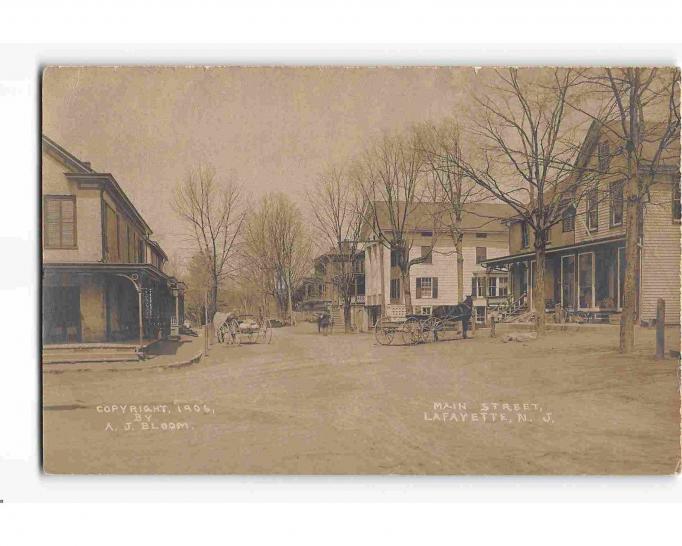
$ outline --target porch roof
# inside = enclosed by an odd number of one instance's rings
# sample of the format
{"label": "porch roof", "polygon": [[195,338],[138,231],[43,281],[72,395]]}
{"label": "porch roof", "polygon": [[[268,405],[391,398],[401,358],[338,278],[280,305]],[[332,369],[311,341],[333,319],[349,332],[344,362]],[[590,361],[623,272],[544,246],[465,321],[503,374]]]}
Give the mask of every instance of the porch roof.
{"label": "porch roof", "polygon": [[177,280],[167,275],[162,271],[150,264],[142,263],[129,263],[131,264],[119,263],[83,262],[51,262],[42,264],[43,272],[54,271],[72,273],[101,273],[120,274],[145,273],[151,278],[169,283],[177,282]]}
{"label": "porch roof", "polygon": [[[615,236],[577,243],[555,247],[546,248],[546,255],[550,255],[582,250],[599,246],[621,242],[625,241],[625,235],[617,235]],[[535,258],[535,251],[525,253],[515,254],[483,261],[481,263],[482,266],[490,269],[496,269],[517,262],[522,262]]]}

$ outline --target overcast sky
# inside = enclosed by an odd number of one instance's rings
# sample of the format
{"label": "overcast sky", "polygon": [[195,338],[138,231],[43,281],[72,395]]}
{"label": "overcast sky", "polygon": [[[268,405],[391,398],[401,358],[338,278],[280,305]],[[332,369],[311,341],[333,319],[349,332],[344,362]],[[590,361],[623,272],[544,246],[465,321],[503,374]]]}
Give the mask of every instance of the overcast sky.
{"label": "overcast sky", "polygon": [[252,199],[271,189],[289,192],[305,208],[305,189],[329,164],[344,164],[360,153],[366,144],[383,131],[399,131],[416,122],[464,113],[472,85],[479,79],[472,68],[219,68],[47,68],[43,81],[43,132],[81,159],[90,162],[95,170],[112,173],[152,228],[169,255],[188,256],[189,244],[182,239],[184,227],[174,214],[171,205],[175,185],[201,163],[213,165],[219,176],[234,177],[246,186]]}

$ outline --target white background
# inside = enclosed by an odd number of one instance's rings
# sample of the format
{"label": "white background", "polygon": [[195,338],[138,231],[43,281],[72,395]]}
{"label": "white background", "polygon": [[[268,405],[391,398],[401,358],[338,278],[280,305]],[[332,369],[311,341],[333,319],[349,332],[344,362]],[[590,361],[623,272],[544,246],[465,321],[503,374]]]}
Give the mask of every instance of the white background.
{"label": "white background", "polygon": [[[265,2],[110,1],[98,2],[62,0],[44,3],[24,0],[3,4],[0,14],[0,179],[4,188],[1,208],[0,329],[3,349],[0,364],[0,500],[0,544],[28,543],[35,533],[51,543],[169,542],[194,544],[208,540],[231,544],[289,543],[302,544],[395,543],[426,544],[435,542],[576,544],[593,542],[655,544],[677,542],[682,486],[679,478],[579,477],[575,478],[285,477],[53,477],[41,475],[39,464],[38,281],[39,277],[38,218],[39,69],[43,64],[381,64],[448,65],[517,64],[681,64],[682,44],[670,45],[680,37],[681,2],[660,0],[644,2],[575,0],[559,4],[542,1],[435,2],[425,1]],[[137,502],[143,504],[33,506],[15,512],[20,501],[91,502]],[[208,506],[197,501],[227,501],[231,504]],[[152,500],[174,504],[152,505]],[[17,531],[22,541],[10,539]]]}

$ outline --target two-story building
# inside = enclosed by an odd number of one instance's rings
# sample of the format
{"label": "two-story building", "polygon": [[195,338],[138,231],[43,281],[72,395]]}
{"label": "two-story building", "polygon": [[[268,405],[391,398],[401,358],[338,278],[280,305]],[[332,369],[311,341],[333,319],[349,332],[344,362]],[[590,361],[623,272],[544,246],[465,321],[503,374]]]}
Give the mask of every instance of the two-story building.
{"label": "two-story building", "polygon": [[[448,227],[442,222],[433,222],[434,217],[442,207],[434,203],[420,203],[407,220],[406,236],[408,241],[410,259],[421,257],[427,258],[423,262],[413,265],[410,270],[410,289],[414,313],[431,314],[436,307],[458,305],[458,276],[457,253]],[[463,297],[472,295],[477,323],[486,323],[489,302],[508,297],[507,272],[487,271],[482,264],[485,260],[507,255],[509,251],[509,241],[507,227],[499,220],[511,216],[512,208],[498,203],[472,203],[465,207],[460,228],[463,234],[462,244],[463,264]],[[365,304],[370,327],[384,313],[386,305],[403,303],[400,273],[397,253],[387,247],[369,230],[365,235],[369,239],[365,246]],[[383,203],[376,203],[380,223],[379,229],[386,231],[391,229]],[[434,232],[434,225],[442,226]]]}
{"label": "two-story building", "polygon": [[64,345],[92,344],[101,346],[106,354],[107,344],[130,344],[138,354],[151,341],[170,334],[171,323],[176,326],[183,321],[183,283],[163,272],[167,256],[158,243],[152,239],[152,230],[110,173],[97,172],[86,162],[80,160],[47,137],[42,136],[42,325],[43,356],[49,361],[50,352],[63,353]]}
{"label": "two-story building", "polygon": [[[603,316],[614,315],[611,320],[616,321],[623,304],[624,294],[625,250],[624,155],[622,140],[609,129],[605,129],[595,122],[588,131],[578,159],[586,164],[585,170],[598,175],[583,183],[590,186],[580,189],[581,198],[568,207],[560,221],[551,227],[546,254],[545,281],[546,309],[551,310],[558,303],[568,312],[581,312]],[[650,189],[639,231],[640,245],[640,277],[638,291],[638,315],[643,322],[655,319],[657,298],[666,299],[666,323],[679,324],[680,306],[680,142],[668,152],[656,173]],[[526,296],[529,308],[533,309],[533,287],[535,279],[534,235],[523,221],[512,219],[509,223],[509,241],[510,255],[485,261],[490,270],[509,269],[513,299],[520,300]]]}
{"label": "two-story building", "polygon": [[364,268],[365,254],[361,248],[357,248],[352,260],[349,264],[349,252],[340,253],[336,250],[331,250],[315,258],[314,263],[315,275],[304,282],[306,296],[301,305],[301,310],[317,312],[324,310],[331,311],[335,325],[340,326],[344,325],[344,304],[342,294],[339,288],[339,277],[352,274],[351,301],[350,315],[352,328],[357,331],[367,331],[366,315],[364,311],[365,299],[365,272]]}

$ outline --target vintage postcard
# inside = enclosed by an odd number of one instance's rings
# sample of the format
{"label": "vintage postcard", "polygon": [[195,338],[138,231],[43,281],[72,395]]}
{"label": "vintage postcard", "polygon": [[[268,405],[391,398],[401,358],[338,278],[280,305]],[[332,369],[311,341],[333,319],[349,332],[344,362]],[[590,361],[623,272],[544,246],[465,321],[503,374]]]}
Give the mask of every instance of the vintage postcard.
{"label": "vintage postcard", "polygon": [[680,68],[671,67],[560,67],[50,67],[42,73],[41,181],[42,325],[42,443],[44,471],[53,474],[323,474],[331,475],[672,474],[680,471]]}

